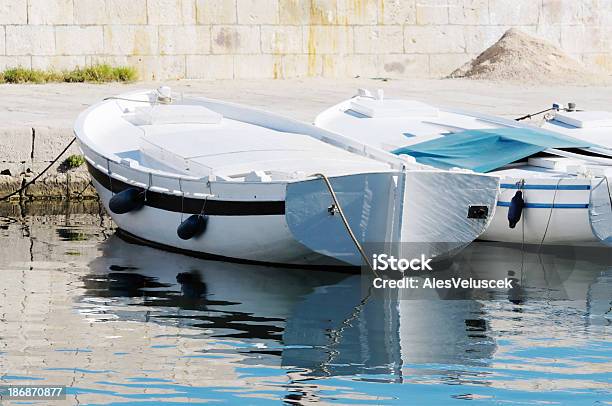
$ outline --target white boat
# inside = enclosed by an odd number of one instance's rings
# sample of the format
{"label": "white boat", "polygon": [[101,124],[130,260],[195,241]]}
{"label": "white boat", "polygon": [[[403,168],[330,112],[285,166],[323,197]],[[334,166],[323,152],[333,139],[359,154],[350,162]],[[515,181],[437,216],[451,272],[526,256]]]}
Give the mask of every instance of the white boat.
{"label": "white boat", "polygon": [[[459,110],[438,107],[416,101],[387,99],[381,94],[374,96],[362,88],[358,95],[324,111],[314,120],[317,126],[349,137],[365,145],[384,150],[391,154],[414,158],[417,162],[446,169],[458,167],[500,176],[501,192],[493,221],[481,239],[494,241],[537,244],[612,243],[612,202],[608,180],[612,174],[612,155],[601,157],[590,156],[599,147],[589,142],[568,137],[510,120]],[[591,170],[584,170],[587,162]]]}
{"label": "white boat", "polygon": [[91,107],[80,115],[75,124],[75,131],[93,182],[106,209],[125,236],[167,249],[207,257],[276,264],[327,266],[356,266],[363,262],[365,243],[420,242],[427,246],[431,257],[447,255],[468,244],[485,230],[495,209],[499,181],[492,176],[421,168],[402,159],[314,126],[248,107],[204,98],[173,98],[167,88],[129,93],[107,99]]}

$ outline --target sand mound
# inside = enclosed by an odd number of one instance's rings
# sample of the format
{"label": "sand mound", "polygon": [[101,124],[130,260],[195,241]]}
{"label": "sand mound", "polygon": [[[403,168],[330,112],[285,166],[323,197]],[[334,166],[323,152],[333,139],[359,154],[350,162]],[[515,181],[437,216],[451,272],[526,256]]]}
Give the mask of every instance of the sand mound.
{"label": "sand mound", "polygon": [[598,71],[590,69],[578,61],[572,58],[554,45],[538,38],[532,37],[516,29],[510,29],[493,45],[472,60],[450,74],[449,78],[466,78],[499,81],[518,81],[526,83],[573,84],[587,84],[595,82],[600,83],[609,79],[608,75]]}

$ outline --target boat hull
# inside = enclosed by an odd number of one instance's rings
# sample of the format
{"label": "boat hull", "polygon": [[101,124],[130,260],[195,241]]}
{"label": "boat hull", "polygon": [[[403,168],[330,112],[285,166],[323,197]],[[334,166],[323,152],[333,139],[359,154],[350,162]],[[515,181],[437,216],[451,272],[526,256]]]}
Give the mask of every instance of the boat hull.
{"label": "boat hull", "polygon": [[[480,239],[492,241],[533,244],[576,244],[605,242],[606,238],[611,238],[609,229],[611,208],[608,192],[604,191],[605,185],[601,178],[550,178],[522,179],[511,177],[501,177],[501,192],[496,213],[490,225]],[[520,220],[513,229],[509,227],[508,214],[512,198],[520,188],[522,192],[525,204]],[[520,185],[524,180],[524,185],[521,189]]]}
{"label": "boat hull", "polygon": [[286,224],[284,214],[258,215],[215,215],[209,216],[207,227],[203,234],[186,241],[178,237],[176,230],[178,226],[189,214],[161,209],[145,205],[142,209],[124,214],[115,214],[109,208],[109,202],[114,194],[94,179],[93,183],[105,208],[117,226],[131,237],[137,237],[141,242],[194,255],[198,254],[213,258],[271,264],[282,264],[326,266],[346,266],[346,264],[335,259],[318,254],[300,244],[293,238]]}

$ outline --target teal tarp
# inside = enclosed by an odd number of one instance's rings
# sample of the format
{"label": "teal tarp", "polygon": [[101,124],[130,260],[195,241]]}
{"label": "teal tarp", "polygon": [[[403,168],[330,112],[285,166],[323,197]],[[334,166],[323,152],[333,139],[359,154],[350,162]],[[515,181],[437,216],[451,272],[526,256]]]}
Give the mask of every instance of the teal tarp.
{"label": "teal tarp", "polygon": [[552,132],[535,128],[494,128],[496,129],[468,130],[454,133],[432,140],[396,149],[392,152],[397,155],[404,154],[411,155],[420,163],[444,169],[455,167],[470,169],[477,172],[488,172],[547,149],[552,148],[586,148],[596,146],[593,144]]}

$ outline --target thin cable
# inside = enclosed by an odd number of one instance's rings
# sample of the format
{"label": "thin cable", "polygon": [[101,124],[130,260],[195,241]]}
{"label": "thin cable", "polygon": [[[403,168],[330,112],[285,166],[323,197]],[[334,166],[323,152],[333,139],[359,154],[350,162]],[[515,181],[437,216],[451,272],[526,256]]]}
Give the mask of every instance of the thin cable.
{"label": "thin cable", "polygon": [[610,187],[610,186],[607,175],[606,177],[605,175],[604,177],[606,181],[606,182],[608,193],[610,204],[611,210],[612,212],[612,191]]}
{"label": "thin cable", "polygon": [[544,233],[539,247],[538,251],[540,250],[544,243],[545,238],[547,234],[554,209],[554,206],[556,199],[558,188],[563,178],[559,178],[559,179],[556,185],[550,210],[549,215]]}
{"label": "thin cable", "polygon": [[317,173],[310,176],[320,177],[326,185],[329,191],[340,216],[349,235],[359,252],[365,262],[373,273],[378,279],[380,277],[370,262],[368,257],[360,243],[355,236],[350,226],[342,208],[339,202],[335,192],[328,177],[323,174]]}
{"label": "thin cable", "polygon": [[523,120],[533,118],[531,117],[536,116],[547,112],[555,109],[555,107],[553,107],[534,113],[529,114],[513,119],[516,121],[521,121]]}
{"label": "thin cable", "polygon": [[59,159],[72,145],[76,140],[76,136],[61,152],[47,167],[32,180],[24,185],[19,189],[15,191],[4,197],[0,198],[0,201],[4,201],[22,192],[28,187],[34,183],[54,165]]}

